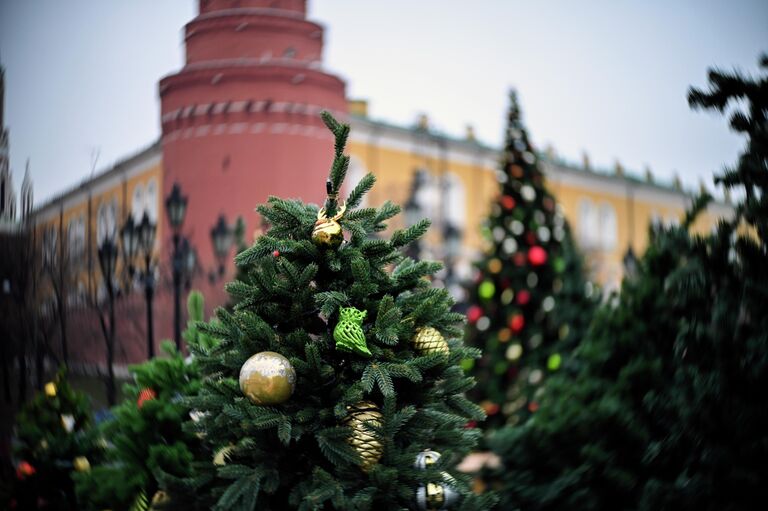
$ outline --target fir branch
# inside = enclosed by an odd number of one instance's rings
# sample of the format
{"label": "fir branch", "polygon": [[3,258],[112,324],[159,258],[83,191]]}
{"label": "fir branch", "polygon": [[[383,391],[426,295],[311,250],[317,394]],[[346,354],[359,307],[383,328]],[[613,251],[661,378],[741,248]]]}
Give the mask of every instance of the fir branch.
{"label": "fir branch", "polygon": [[414,225],[403,230],[398,230],[393,233],[390,243],[393,248],[401,248],[415,241],[424,235],[427,231],[432,222],[428,219],[422,219]]}
{"label": "fir branch", "polygon": [[358,183],[350,193],[346,201],[347,208],[350,209],[356,208],[360,203],[365,195],[371,190],[375,183],[376,179],[372,173],[367,173]]}
{"label": "fir branch", "polygon": [[361,461],[357,452],[348,444],[347,440],[349,436],[349,428],[343,427],[330,427],[317,432],[315,436],[321,451],[326,458],[335,465],[354,464],[360,464]]}

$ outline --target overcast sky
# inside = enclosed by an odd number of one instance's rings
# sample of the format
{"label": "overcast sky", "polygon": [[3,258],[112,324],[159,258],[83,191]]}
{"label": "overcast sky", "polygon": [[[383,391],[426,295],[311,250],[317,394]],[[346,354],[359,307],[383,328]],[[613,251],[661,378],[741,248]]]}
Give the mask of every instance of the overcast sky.
{"label": "overcast sky", "polygon": [[[393,1],[309,0],[309,17],[326,25],[325,66],[347,80],[349,97],[369,99],[371,116],[409,126],[420,112],[427,112],[435,128],[460,136],[471,123],[484,143],[501,144],[508,87],[517,87],[533,142],[542,148],[551,143],[562,157],[578,163],[584,150],[596,166],[611,167],[616,159],[639,172],[648,164],[659,179],[670,179],[676,170],[691,188],[734,159],[742,145],[719,116],[689,110],[685,95],[690,84],[705,86],[707,69],[713,66],[755,72],[758,55],[768,50],[768,2],[759,0],[593,1],[443,0]],[[179,69],[183,61],[182,26],[196,14],[196,0],[0,0],[0,60],[6,69],[6,125],[10,128],[11,164],[19,188],[26,159],[30,157],[36,204],[89,176],[93,159],[98,152],[97,169],[102,169],[152,143],[159,135],[157,80]]]}

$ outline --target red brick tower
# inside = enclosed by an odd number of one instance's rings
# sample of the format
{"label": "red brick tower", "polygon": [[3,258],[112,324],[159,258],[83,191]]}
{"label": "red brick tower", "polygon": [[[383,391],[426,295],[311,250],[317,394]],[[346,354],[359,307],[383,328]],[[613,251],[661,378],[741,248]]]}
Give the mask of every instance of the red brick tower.
{"label": "red brick tower", "polygon": [[[199,0],[199,15],[185,26],[186,64],[179,72],[163,78],[160,83],[163,160],[163,197],[167,197],[174,183],[178,182],[190,200],[184,230],[197,250],[201,267],[206,270],[215,266],[209,233],[219,214],[225,214],[230,225],[239,214],[245,217],[249,241],[257,219],[254,208],[271,194],[320,203],[324,196],[324,182],[332,156],[331,138],[318,117],[322,108],[338,114],[346,113],[345,84],[341,79],[322,70],[323,27],[306,19],[306,0]],[[163,242],[169,247],[170,228],[166,219]]]}

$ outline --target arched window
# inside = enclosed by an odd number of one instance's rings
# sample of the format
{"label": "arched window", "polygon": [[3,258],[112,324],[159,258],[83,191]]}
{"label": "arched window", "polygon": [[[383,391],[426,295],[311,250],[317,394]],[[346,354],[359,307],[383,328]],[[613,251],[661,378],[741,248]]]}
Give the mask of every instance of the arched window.
{"label": "arched window", "polygon": [[608,251],[614,249],[617,243],[618,232],[617,231],[617,219],[615,210],[609,203],[602,203],[600,207],[599,216],[599,227],[600,247],[604,250]]}
{"label": "arched window", "polygon": [[83,262],[85,250],[85,225],[83,217],[82,216],[70,220],[68,228],[68,251],[71,265],[76,269]]}
{"label": "arched window", "polygon": [[578,213],[578,228],[579,238],[583,248],[588,249],[597,248],[599,240],[599,222],[596,208],[591,200],[583,197],[579,202]]}
{"label": "arched window", "polygon": [[139,183],[140,184],[136,184],[133,190],[131,204],[131,214],[136,222],[140,221],[144,211],[145,211],[145,196],[143,184]]}
{"label": "arched window", "polygon": [[153,178],[147,184],[145,195],[145,209],[151,221],[157,223],[159,205],[157,180]]}
{"label": "arched window", "polygon": [[443,180],[444,192],[442,203],[443,211],[443,220],[460,229],[465,228],[466,218],[466,194],[464,185],[460,177],[454,173],[450,172],[445,175]]}
{"label": "arched window", "polygon": [[57,259],[57,243],[58,231],[56,226],[52,225],[46,229],[43,235],[42,256],[44,266],[50,268]]}
{"label": "arched window", "polygon": [[116,217],[117,207],[114,199],[103,202],[99,206],[97,214],[97,241],[100,245],[107,237],[116,238]]}

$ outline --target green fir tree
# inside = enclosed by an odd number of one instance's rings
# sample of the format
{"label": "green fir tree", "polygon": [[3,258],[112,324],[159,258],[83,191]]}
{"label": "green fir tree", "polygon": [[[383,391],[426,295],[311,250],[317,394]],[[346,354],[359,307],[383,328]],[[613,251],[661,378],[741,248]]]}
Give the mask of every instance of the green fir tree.
{"label": "green fir tree", "polygon": [[[79,509],[88,510],[140,511],[148,509],[153,503],[160,509],[167,498],[159,488],[156,476],[159,470],[179,477],[190,476],[193,472],[191,451],[200,441],[194,432],[182,430],[182,423],[197,415],[181,397],[196,394],[200,385],[195,359],[185,360],[170,341],[166,341],[161,345],[166,357],[158,357],[130,368],[135,382],[124,387],[125,401],[113,409],[113,418],[102,425],[103,435],[111,444],[103,463],[76,477]],[[190,324],[183,335],[189,346],[200,346],[209,350],[213,343],[211,338],[196,329],[196,323],[204,319],[203,295],[196,291],[189,294],[188,305]]]}
{"label": "green fir tree", "polygon": [[80,508],[76,499],[72,475],[78,471],[88,471],[91,463],[99,462],[101,454],[97,432],[93,425],[90,401],[86,395],[73,389],[66,379],[66,374],[62,369],[53,381],[46,384],[43,392],[38,392],[16,417],[16,436],[13,450],[16,463],[16,479],[8,505],[9,509],[75,510]]}
{"label": "green fir tree", "polygon": [[763,509],[768,498],[765,476],[768,472],[768,412],[764,389],[768,387],[768,248],[768,98],[768,56],[760,61],[764,72],[758,79],[735,73],[711,72],[709,91],[692,90],[688,97],[692,107],[722,110],[732,107],[731,126],[747,138],[746,148],[735,166],[714,180],[740,195],[733,218],[720,220],[714,232],[705,236],[691,233],[691,225],[710,199],[706,194],[696,200],[681,226],[652,230],[650,245],[641,260],[636,277],[624,280],[620,294],[600,310],[589,333],[576,352],[581,366],[575,379],[555,376],[549,382],[538,413],[522,427],[502,429],[490,442],[501,458],[502,504],[503,509],[540,510],[580,509],[601,510],[706,510],[727,511]]}
{"label": "green fir tree", "polygon": [[469,291],[468,328],[468,343],[483,350],[483,356],[477,364],[464,364],[477,377],[478,383],[471,396],[482,405],[488,416],[486,427],[492,429],[508,423],[513,424],[523,421],[536,410],[545,379],[548,375],[562,370],[569,362],[568,355],[584,334],[594,311],[596,295],[590,299],[591,288],[582,270],[582,260],[573,242],[568,225],[559,207],[546,187],[537,156],[523,124],[516,94],[511,91],[505,147],[498,176],[500,191],[487,222],[489,248],[477,265],[477,279]]}
{"label": "green fir tree", "polygon": [[[464,424],[483,418],[483,412],[463,395],[473,384],[458,365],[462,359],[476,357],[479,351],[462,347],[462,316],[450,311],[452,300],[445,290],[431,288],[428,278],[440,269],[440,264],[406,258],[401,250],[424,234],[430,223],[425,220],[386,239],[372,236],[387,229],[385,222],[401,210],[389,201],[378,209],[357,207],[374,184],[374,175],[365,176],[341,205],[337,199],[350,160],[343,152],[350,128],[324,113],[322,118],[337,140],[328,187],[329,197],[320,215],[316,206],[273,197],[257,210],[270,224],[269,231],[236,257],[244,278],[227,285],[236,303],[233,311],[217,310],[218,323],[200,327],[221,341],[214,349],[192,348],[202,371],[203,385],[200,395],[189,399],[193,406],[206,414],[199,424],[208,450],[199,455],[195,477],[164,479],[175,509],[270,510],[372,509],[389,510],[419,508],[419,495],[429,493],[431,501],[422,500],[422,509],[489,509],[494,498],[470,493],[469,480],[454,467],[474,446],[479,435]],[[437,463],[414,466],[426,448],[442,454]],[[353,307],[360,313],[348,312],[348,323],[338,329],[340,309]],[[343,334],[345,350],[336,344]],[[348,238],[342,242],[340,225]]]}

